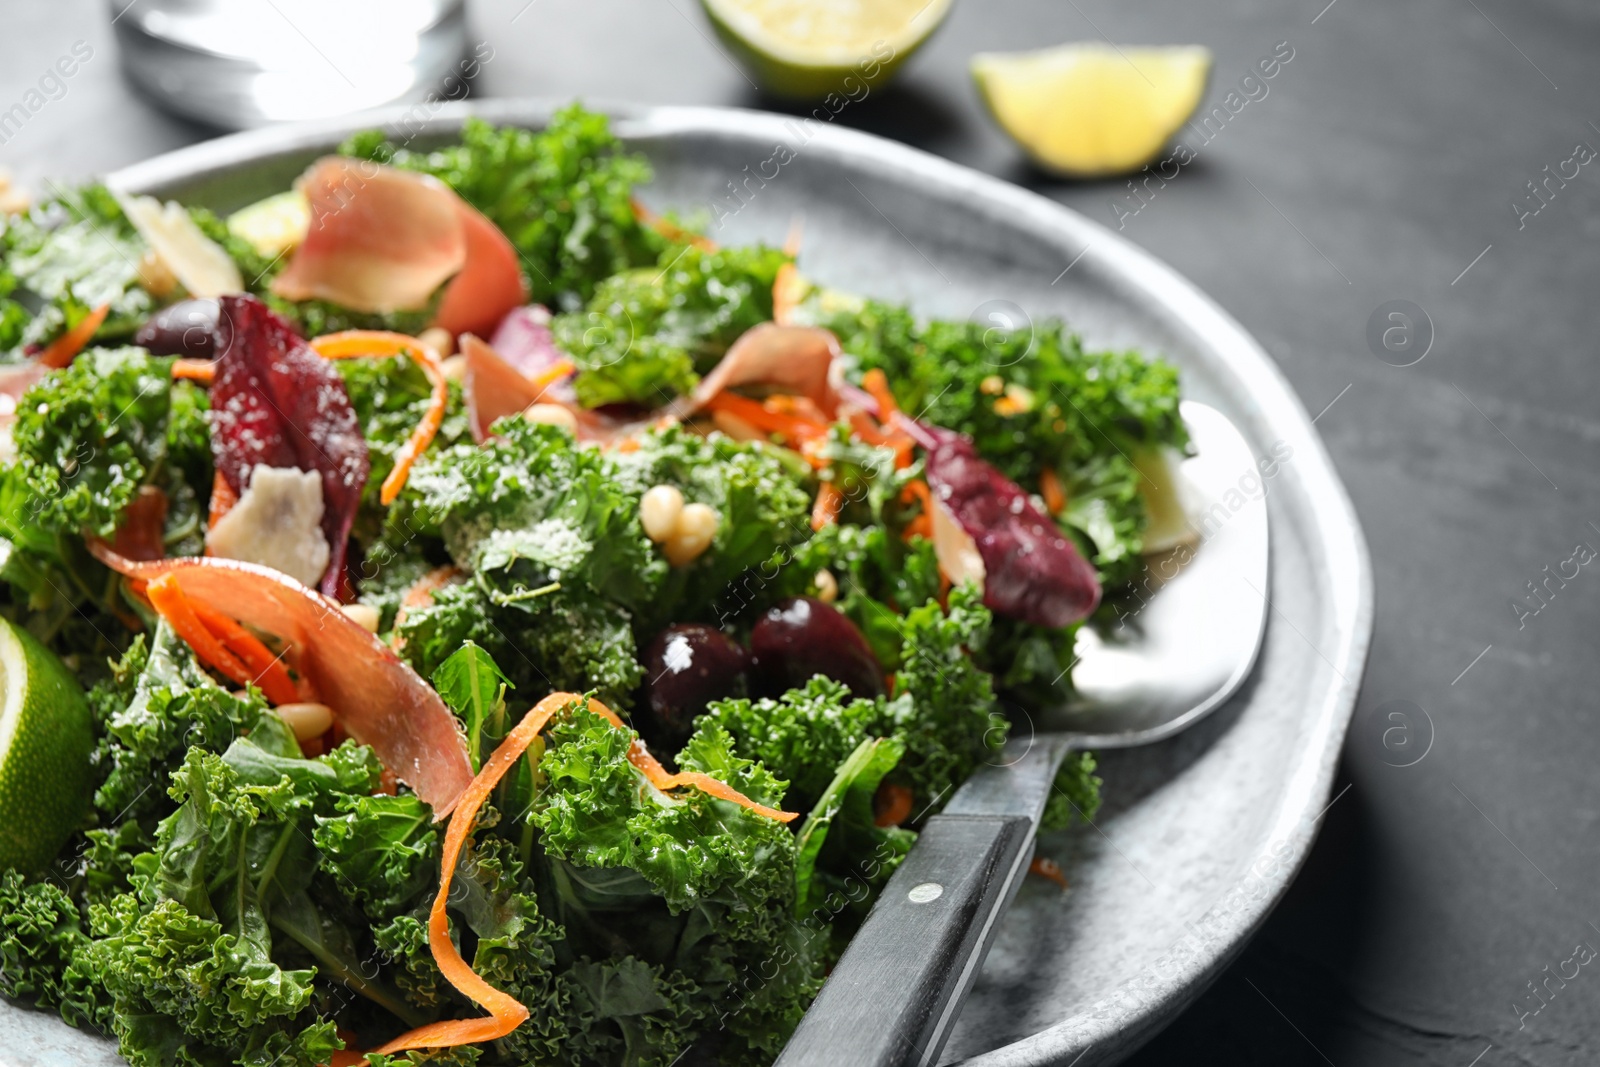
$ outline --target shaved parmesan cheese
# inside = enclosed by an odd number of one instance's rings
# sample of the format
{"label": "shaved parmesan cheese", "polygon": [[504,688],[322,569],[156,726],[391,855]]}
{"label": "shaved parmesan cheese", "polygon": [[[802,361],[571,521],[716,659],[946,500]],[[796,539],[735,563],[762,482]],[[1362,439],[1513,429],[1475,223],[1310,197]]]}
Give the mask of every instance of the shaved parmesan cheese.
{"label": "shaved parmesan cheese", "polygon": [[206,542],[209,555],[267,565],[309,586],[316,587],[328,565],[331,551],[321,529],[324,506],[321,476],[316,472],[257,465],[252,471],[248,487],[235,505],[208,532]]}
{"label": "shaved parmesan cheese", "polygon": [[195,298],[212,298],[244,291],[243,279],[237,266],[224,249],[205,235],[184,208],[175,202],[163,203],[151,196],[122,196],[119,201],[127,217],[161,262]]}

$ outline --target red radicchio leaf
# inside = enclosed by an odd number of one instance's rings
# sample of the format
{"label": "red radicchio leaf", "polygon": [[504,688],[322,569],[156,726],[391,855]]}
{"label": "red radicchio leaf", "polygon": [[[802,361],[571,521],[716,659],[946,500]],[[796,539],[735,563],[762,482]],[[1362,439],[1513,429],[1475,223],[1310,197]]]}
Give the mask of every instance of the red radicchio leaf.
{"label": "red radicchio leaf", "polygon": [[923,426],[934,442],[926,458],[926,478],[937,505],[942,505],[972,539],[984,565],[984,604],[996,613],[1046,627],[1062,628],[1089,616],[1098,605],[1102,591],[1095,571],[1049,517],[1036,508],[1023,490],[980,457],[969,439],[949,430]]}
{"label": "red radicchio leaf", "polygon": [[348,536],[370,468],[367,445],[340,374],[308,347],[284,320],[251,295],[222,296],[221,319],[231,327],[231,337],[219,358],[211,394],[211,433],[214,465],[235,494],[243,495],[255,465],[313,471],[321,475],[324,507],[322,529],[330,549],[329,563],[320,584],[323,593],[335,594],[344,573]]}

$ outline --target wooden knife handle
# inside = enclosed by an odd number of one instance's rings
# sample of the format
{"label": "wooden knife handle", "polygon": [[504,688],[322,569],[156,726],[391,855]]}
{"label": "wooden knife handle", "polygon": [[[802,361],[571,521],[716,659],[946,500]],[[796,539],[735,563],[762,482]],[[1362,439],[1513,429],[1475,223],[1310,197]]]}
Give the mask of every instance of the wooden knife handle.
{"label": "wooden knife handle", "polygon": [[931,818],[886,887],[776,1062],[776,1067],[927,1067],[937,1058],[957,1012],[989,949],[1001,914],[1010,901],[1033,850],[1034,824],[1023,815],[939,815]]}

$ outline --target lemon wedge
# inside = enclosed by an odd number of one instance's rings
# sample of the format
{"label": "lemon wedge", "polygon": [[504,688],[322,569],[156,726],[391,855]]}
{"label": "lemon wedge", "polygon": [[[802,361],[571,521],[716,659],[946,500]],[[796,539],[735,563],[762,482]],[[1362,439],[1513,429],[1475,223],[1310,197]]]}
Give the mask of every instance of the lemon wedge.
{"label": "lemon wedge", "polygon": [[1119,49],[1096,43],[1080,43],[1021,53],[981,53],[973,57],[970,68],[982,97],[1002,128],[1043,168],[1071,177],[1098,177],[1134,171],[1153,160],[1176,131],[1189,119],[1203,98],[1212,64],[1211,52],[1200,46]]}
{"label": "lemon wedge", "polygon": [[753,78],[768,92],[795,99],[825,99],[831,95],[844,102],[860,99],[866,88],[884,83],[920,47],[947,16],[952,0],[701,0],[717,33]]}

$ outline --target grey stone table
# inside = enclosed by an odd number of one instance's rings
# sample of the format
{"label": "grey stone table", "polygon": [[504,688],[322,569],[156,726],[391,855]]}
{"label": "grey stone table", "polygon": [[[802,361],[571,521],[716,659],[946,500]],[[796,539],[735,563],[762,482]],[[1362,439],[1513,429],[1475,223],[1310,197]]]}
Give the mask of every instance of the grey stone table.
{"label": "grey stone table", "polygon": [[[835,121],[890,136],[1034,188],[1126,233],[1199,283],[1264,343],[1314,413],[1361,514],[1377,568],[1377,637],[1335,799],[1312,857],[1287,898],[1238,963],[1134,1062],[1351,1065],[1588,1064],[1600,1061],[1600,963],[1579,964],[1600,949],[1600,730],[1594,706],[1600,675],[1600,568],[1584,564],[1600,546],[1600,378],[1595,339],[1600,307],[1600,8],[1575,0],[1426,0],[1386,5],[1374,0],[1157,0],[1134,7],[1107,0],[966,0],[897,84],[845,109]],[[1122,44],[1200,42],[1217,54],[1210,126],[1183,134],[1190,160],[1145,185],[1053,182],[1032,171],[984,116],[964,70],[970,52],[1105,37]],[[713,45],[694,0],[493,0],[472,6],[473,35],[495,49],[472,93],[771,107]],[[210,135],[133,98],[120,80],[104,7],[92,0],[6,1],[0,44],[0,113],[24,99],[59,56],[91,52],[22,124],[0,125],[0,159],[25,185],[101,172]],[[1271,81],[1240,81],[1273,52],[1292,54]]]}

